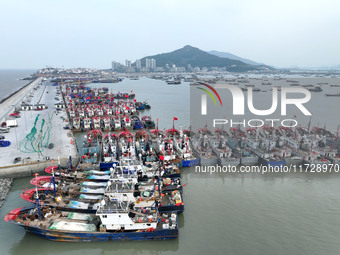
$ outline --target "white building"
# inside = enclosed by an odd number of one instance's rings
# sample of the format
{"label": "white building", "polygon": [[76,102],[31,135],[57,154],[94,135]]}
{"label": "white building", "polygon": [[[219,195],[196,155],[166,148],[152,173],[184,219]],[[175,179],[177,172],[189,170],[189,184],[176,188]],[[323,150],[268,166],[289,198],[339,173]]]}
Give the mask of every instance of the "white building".
{"label": "white building", "polygon": [[124,65],[128,68],[131,68],[131,61],[130,60],[126,60],[125,62],[126,64]]}
{"label": "white building", "polygon": [[115,71],[120,67],[120,63],[115,61],[112,61],[112,71],[114,72]]}
{"label": "white building", "polygon": [[155,59],[151,59],[150,62],[150,68],[156,68],[156,60]]}
{"label": "white building", "polygon": [[151,66],[151,62],[149,58],[146,58],[145,61],[145,66],[146,68],[150,68]]}
{"label": "white building", "polygon": [[141,61],[142,60],[138,59],[136,61],[136,67],[137,69],[141,69],[142,67]]}

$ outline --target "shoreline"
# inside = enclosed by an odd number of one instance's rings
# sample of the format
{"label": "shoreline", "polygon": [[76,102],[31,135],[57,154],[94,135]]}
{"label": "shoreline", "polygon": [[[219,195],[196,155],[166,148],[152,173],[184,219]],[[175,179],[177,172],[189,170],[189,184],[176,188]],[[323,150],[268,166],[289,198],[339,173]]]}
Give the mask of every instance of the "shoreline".
{"label": "shoreline", "polygon": [[18,93],[22,90],[28,86],[37,79],[33,79],[35,80],[32,80],[28,83],[22,87],[11,93],[11,94],[0,100],[0,105],[13,96]]}

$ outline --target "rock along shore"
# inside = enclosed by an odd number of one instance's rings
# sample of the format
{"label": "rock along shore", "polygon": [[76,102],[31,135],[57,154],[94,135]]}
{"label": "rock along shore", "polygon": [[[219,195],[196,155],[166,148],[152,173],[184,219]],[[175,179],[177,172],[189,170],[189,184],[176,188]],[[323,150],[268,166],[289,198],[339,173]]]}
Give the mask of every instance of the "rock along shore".
{"label": "rock along shore", "polygon": [[4,203],[8,193],[11,187],[12,183],[13,180],[10,178],[3,178],[1,179],[0,180],[0,208],[2,207],[3,203]]}

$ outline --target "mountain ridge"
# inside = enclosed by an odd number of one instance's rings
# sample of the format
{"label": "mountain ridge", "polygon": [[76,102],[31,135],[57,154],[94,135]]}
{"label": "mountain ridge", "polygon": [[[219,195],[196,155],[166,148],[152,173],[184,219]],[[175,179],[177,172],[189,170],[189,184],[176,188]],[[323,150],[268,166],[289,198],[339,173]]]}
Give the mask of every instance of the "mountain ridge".
{"label": "mountain ridge", "polygon": [[248,64],[241,61],[227,58],[223,58],[209,53],[198,48],[188,45],[187,45],[182,48],[167,53],[163,53],[151,56],[148,56],[141,59],[143,65],[145,65],[145,58],[155,59],[158,67],[165,67],[167,63],[169,66],[176,65],[176,67],[183,67],[187,68],[190,64],[192,68],[197,67],[201,68],[205,67],[210,68],[215,67],[222,68],[226,68],[227,71],[245,71],[258,70],[269,67],[262,65],[256,65],[258,66]]}
{"label": "mountain ridge", "polygon": [[264,64],[256,62],[252,60],[244,58],[238,56],[228,52],[224,52],[213,50],[207,52],[210,54],[215,55],[219,57],[232,59],[234,60],[238,60],[243,62],[247,64],[254,65],[264,65]]}

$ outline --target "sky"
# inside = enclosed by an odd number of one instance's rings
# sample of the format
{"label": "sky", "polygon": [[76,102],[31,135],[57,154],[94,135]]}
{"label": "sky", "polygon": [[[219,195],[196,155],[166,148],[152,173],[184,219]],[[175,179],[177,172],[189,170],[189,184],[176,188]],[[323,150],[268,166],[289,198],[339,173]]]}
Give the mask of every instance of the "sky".
{"label": "sky", "polygon": [[174,51],[186,45],[190,45],[206,51],[215,50],[230,53],[259,62],[278,67],[288,67],[292,66],[309,67],[340,65],[340,0],[182,0],[28,0],[0,0],[0,69],[41,68],[48,66],[69,68],[77,67],[110,68],[112,60],[124,63],[126,59],[134,61],[145,56]]}

